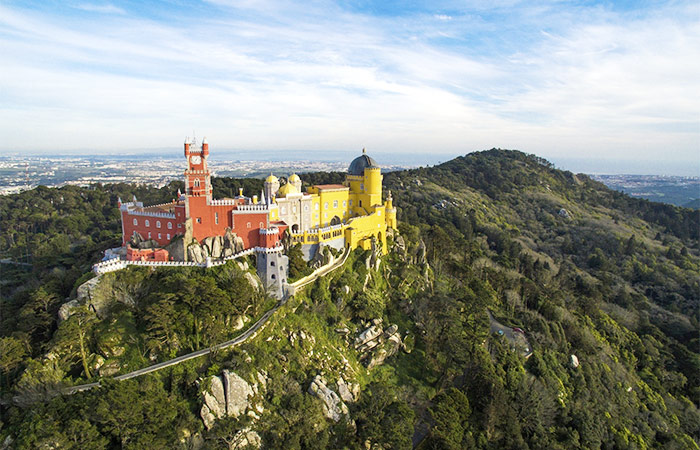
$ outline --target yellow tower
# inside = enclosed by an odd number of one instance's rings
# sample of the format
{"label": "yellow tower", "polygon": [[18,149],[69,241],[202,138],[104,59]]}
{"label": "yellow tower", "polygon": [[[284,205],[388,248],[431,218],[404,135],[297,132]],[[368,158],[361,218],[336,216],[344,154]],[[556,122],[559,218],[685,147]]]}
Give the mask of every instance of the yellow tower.
{"label": "yellow tower", "polygon": [[387,199],[385,203],[386,225],[388,228],[397,229],[396,210],[393,205],[393,199],[390,191],[388,191]]}
{"label": "yellow tower", "polygon": [[346,179],[350,189],[351,209],[354,216],[359,216],[371,214],[377,206],[381,206],[382,186],[382,179],[381,170],[376,161],[367,155],[365,149],[363,149],[363,154],[359,157],[353,160],[348,170],[348,174]]}

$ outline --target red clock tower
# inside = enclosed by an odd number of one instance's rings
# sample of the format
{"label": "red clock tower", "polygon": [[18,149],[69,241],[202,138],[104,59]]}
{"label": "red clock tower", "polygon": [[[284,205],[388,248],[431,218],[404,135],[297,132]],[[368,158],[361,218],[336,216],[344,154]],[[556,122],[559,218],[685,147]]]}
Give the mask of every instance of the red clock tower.
{"label": "red clock tower", "polygon": [[207,158],[209,154],[209,147],[206,138],[203,139],[201,149],[196,149],[196,140],[192,144],[187,137],[184,146],[184,151],[188,166],[187,170],[185,171],[186,195],[192,197],[203,197],[206,199],[211,200],[212,193],[211,188],[210,172],[207,166]]}

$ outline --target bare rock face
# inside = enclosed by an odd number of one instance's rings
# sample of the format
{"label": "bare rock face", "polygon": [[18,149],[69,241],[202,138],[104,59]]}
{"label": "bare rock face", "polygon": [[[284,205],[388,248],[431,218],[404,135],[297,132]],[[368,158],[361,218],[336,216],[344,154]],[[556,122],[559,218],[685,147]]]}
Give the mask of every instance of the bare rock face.
{"label": "bare rock face", "polygon": [[234,450],[251,448],[260,448],[262,444],[261,437],[254,431],[253,431],[248,427],[237,432],[233,439],[232,443],[229,447],[229,449]]}
{"label": "bare rock face", "polygon": [[59,309],[58,314],[59,323],[67,319],[72,315],[72,311],[75,307],[79,306],[80,302],[76,299],[67,302],[61,305]]}
{"label": "bare rock face", "polygon": [[356,401],[359,395],[360,391],[359,384],[346,382],[341,376],[337,382],[338,393],[342,400],[347,403],[352,403]]}
{"label": "bare rock face", "polygon": [[370,343],[382,335],[383,329],[378,325],[372,325],[361,333],[355,340],[355,348],[359,349],[364,346]]}
{"label": "bare rock face", "polygon": [[216,418],[211,412],[208,406],[205,403],[200,410],[200,415],[207,430],[210,430],[214,425]]}
{"label": "bare rock face", "polygon": [[232,232],[228,227],[221,243],[223,249],[223,253],[229,254],[228,253],[232,254],[237,253],[244,250],[244,243],[242,239]]}
{"label": "bare rock face", "polygon": [[393,251],[397,253],[400,257],[402,261],[406,261],[407,251],[406,246],[404,238],[400,235],[395,236]]}
{"label": "bare rock face", "polygon": [[373,352],[371,358],[367,364],[367,368],[371,369],[379,365],[383,364],[386,359],[398,352],[402,345],[401,337],[395,332],[388,337],[384,336],[387,339]]}
{"label": "bare rock face", "polygon": [[229,416],[237,417],[245,412],[249,405],[249,397],[255,396],[252,387],[243,379],[235,373],[225,370],[224,369],[223,376],[225,391],[225,402],[226,414]]}
{"label": "bare rock face", "polygon": [[580,364],[579,361],[578,357],[574,354],[571,354],[570,357],[570,363],[573,368],[578,368]]}
{"label": "bare rock face", "polygon": [[210,236],[203,239],[201,244],[202,248],[205,253],[205,256],[212,256],[212,250],[214,238]]}
{"label": "bare rock face", "polygon": [[209,377],[210,385],[209,389],[204,391],[204,398],[205,404],[212,415],[216,418],[223,418],[226,414],[226,398],[224,390],[224,386],[221,377],[217,376]]}
{"label": "bare rock face", "polygon": [[192,262],[201,263],[205,261],[206,257],[205,253],[202,248],[198,243],[194,242],[188,246],[187,250],[188,254],[188,260]]}
{"label": "bare rock face", "polygon": [[326,417],[336,422],[340,421],[341,417],[349,415],[349,410],[347,406],[335,392],[328,388],[325,382],[321,376],[317,375],[313,380],[310,386],[308,392],[322,400],[324,413]]}
{"label": "bare rock face", "polygon": [[184,240],[181,236],[177,235],[171,241],[165,248],[168,252],[171,257],[176,261],[185,261],[185,247]]}
{"label": "bare rock face", "polygon": [[212,238],[210,246],[210,256],[215,259],[219,259],[223,257],[222,253],[223,245],[223,236],[216,236]]}

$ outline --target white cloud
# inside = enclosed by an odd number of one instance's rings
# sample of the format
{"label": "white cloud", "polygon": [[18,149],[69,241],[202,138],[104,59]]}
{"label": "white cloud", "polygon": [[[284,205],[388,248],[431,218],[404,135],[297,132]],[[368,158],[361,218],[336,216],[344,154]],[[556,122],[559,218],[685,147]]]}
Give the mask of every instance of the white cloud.
{"label": "white cloud", "polygon": [[[697,154],[699,109],[695,93],[700,92],[700,65],[695,61],[700,45],[696,8],[689,6],[680,18],[664,9],[632,20],[598,8],[579,15],[550,5],[527,11],[528,32],[516,23],[490,23],[476,11],[441,13],[393,19],[348,12],[327,4],[315,4],[301,14],[292,3],[241,4],[216,1],[220,13],[166,22],[118,14],[94,22],[0,6],[0,46],[5,68],[0,82],[0,130],[8,147],[19,149],[51,149],[92,148],[99,150],[170,146],[194,128],[208,135],[213,146],[252,149],[344,149],[364,146],[378,150],[465,152],[494,146],[554,155],[569,151],[599,156],[637,157],[640,151],[649,157],[667,155],[672,146],[678,158],[693,159]],[[506,32],[496,36],[499,24]]]}
{"label": "white cloud", "polygon": [[125,10],[111,4],[98,4],[82,3],[72,6],[77,9],[90,12],[94,12],[104,14],[126,14]]}

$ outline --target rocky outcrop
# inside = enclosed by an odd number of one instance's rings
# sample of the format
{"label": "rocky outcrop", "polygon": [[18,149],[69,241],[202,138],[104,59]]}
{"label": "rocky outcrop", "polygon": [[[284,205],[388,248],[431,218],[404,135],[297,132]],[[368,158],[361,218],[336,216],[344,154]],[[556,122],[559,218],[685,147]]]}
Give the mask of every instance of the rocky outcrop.
{"label": "rocky outcrop", "polygon": [[203,263],[206,259],[206,255],[201,245],[195,241],[189,245],[188,245],[187,249],[188,261],[199,263]]}
{"label": "rocky outcrop", "polygon": [[360,391],[360,386],[356,383],[349,383],[345,381],[343,377],[340,377],[336,384],[337,384],[338,392],[339,395],[342,400],[347,403],[353,403],[358,399]]}
{"label": "rocky outcrop", "polygon": [[59,309],[58,314],[59,323],[69,318],[72,314],[74,308],[80,305],[80,302],[76,299],[67,302],[61,305]]}
{"label": "rocky outcrop", "polygon": [[391,325],[384,330],[381,326],[381,319],[374,319],[371,325],[359,334],[355,340],[355,348],[361,353],[360,360],[363,361],[367,368],[370,369],[382,364],[386,359],[395,354],[402,348],[402,340],[397,325]]}
{"label": "rocky outcrop", "polygon": [[580,364],[579,361],[578,357],[574,354],[571,354],[570,357],[570,364],[572,367],[573,368],[578,368]]}
{"label": "rocky outcrop", "polygon": [[325,265],[329,263],[331,259],[331,255],[329,247],[323,243],[319,243],[313,258],[309,262],[309,266],[316,269]]}
{"label": "rocky outcrop", "polygon": [[204,402],[199,413],[207,430],[212,428],[216,420],[226,416],[237,417],[246,414],[257,420],[264,410],[261,404],[252,402],[260,391],[265,389],[267,382],[267,376],[264,371],[256,373],[252,383],[250,383],[232,371],[224,370],[222,376],[215,376],[209,377],[209,387],[203,393]]}
{"label": "rocky outcrop", "polygon": [[208,390],[203,392],[205,406],[207,406],[211,414],[212,414],[217,418],[223,418],[226,414],[227,401],[224,389],[224,385],[221,377],[217,376],[213,376],[209,378],[210,385]]}
{"label": "rocky outcrop", "polygon": [[248,383],[235,373],[224,369],[223,375],[225,391],[226,413],[229,416],[237,417],[246,411],[249,405],[249,398],[254,395],[253,389],[251,387]]}
{"label": "rocky outcrop", "polygon": [[319,375],[317,375],[310,384],[308,392],[317,397],[323,402],[323,410],[326,417],[336,422],[339,422],[343,416],[347,416],[349,414],[349,410],[347,406],[338,395],[338,394],[328,388],[324,379]]}
{"label": "rocky outcrop", "polygon": [[232,450],[252,448],[260,448],[262,444],[261,437],[254,431],[253,431],[248,427],[239,431],[235,434],[231,444],[229,445],[229,449]]}
{"label": "rocky outcrop", "polygon": [[168,252],[171,257],[176,261],[185,261],[185,245],[184,238],[180,235],[176,235],[166,247],[164,247]]}

